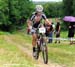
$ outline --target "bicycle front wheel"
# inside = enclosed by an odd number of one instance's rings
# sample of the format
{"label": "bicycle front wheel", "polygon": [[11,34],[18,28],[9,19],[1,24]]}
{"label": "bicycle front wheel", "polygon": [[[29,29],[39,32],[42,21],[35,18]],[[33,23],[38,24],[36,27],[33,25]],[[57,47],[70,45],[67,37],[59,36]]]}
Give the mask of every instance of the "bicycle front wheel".
{"label": "bicycle front wheel", "polygon": [[47,64],[48,62],[48,55],[47,46],[44,46],[43,49],[43,51],[42,51],[44,63]]}
{"label": "bicycle front wheel", "polygon": [[35,59],[37,60],[39,57],[39,51],[40,49],[38,43],[36,49],[36,54]]}
{"label": "bicycle front wheel", "polygon": [[41,48],[42,50],[42,54],[44,62],[46,65],[48,62],[48,52],[46,43],[42,42]]}

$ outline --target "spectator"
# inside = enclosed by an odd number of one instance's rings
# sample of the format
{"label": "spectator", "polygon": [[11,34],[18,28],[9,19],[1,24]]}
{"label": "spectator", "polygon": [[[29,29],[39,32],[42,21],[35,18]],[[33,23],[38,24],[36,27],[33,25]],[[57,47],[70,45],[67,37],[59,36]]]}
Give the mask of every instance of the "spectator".
{"label": "spectator", "polygon": [[[46,31],[46,35],[48,38],[48,43],[52,43],[53,39],[52,36],[53,38],[53,28],[52,24],[50,25],[45,24],[46,29],[47,33]],[[49,21],[52,23],[52,22],[51,18]]]}
{"label": "spectator", "polygon": [[53,31],[55,31],[55,24],[52,22]]}
{"label": "spectator", "polygon": [[73,40],[74,34],[74,24],[72,23],[70,23],[69,26],[68,36],[70,40],[70,45],[73,44]]}
{"label": "spectator", "polygon": [[60,42],[60,38],[59,40],[60,36],[60,22],[58,18],[56,18],[56,23],[57,21],[55,29],[56,40],[55,43],[57,43],[57,40],[59,44]]}
{"label": "spectator", "polygon": [[53,32],[53,36],[55,32],[55,25],[52,21]]}
{"label": "spectator", "polygon": [[49,39],[48,43],[52,43],[53,41],[53,26],[51,24],[50,26],[49,37],[48,35]]}

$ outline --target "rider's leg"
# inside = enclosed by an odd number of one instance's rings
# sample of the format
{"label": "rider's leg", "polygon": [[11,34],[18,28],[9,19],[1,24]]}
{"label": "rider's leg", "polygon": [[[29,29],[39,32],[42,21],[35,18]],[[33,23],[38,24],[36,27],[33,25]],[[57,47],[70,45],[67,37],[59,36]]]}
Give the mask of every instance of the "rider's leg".
{"label": "rider's leg", "polygon": [[37,37],[36,33],[33,33],[32,36],[32,40],[33,52],[35,52],[35,49]]}

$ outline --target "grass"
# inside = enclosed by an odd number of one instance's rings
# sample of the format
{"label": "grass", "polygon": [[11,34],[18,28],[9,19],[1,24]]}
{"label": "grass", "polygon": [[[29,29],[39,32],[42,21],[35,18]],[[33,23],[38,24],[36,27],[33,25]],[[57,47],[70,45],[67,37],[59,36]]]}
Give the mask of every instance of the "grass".
{"label": "grass", "polygon": [[[11,35],[12,34],[5,34],[5,32],[3,32],[0,36],[0,67],[34,67],[36,66],[32,63],[36,63],[29,57],[28,56],[28,55],[24,53],[15,45],[11,42],[10,41],[7,37]],[[17,39],[16,37],[15,39]],[[14,34],[14,36],[15,36],[15,35]]]}
{"label": "grass", "polygon": [[[27,49],[31,49],[28,47],[31,47],[31,36],[28,35],[24,33],[19,33],[11,34],[3,32],[0,32],[0,67],[5,67],[2,65],[7,64],[8,64],[8,66],[6,67],[37,67],[33,64],[37,63],[30,58],[32,57],[28,57],[28,55],[21,51],[17,46],[18,44],[24,45],[22,46],[29,48]],[[49,51],[48,49],[49,61],[50,61],[54,63],[57,63],[61,65],[64,65],[64,67],[74,67],[75,65],[75,45],[69,45],[69,43],[65,43],[63,40],[60,44],[54,44],[56,43],[48,44],[48,47]],[[68,32],[61,32],[61,37],[67,37],[67,35],[64,35]],[[8,38],[8,37],[11,38],[11,39],[14,43],[12,43]],[[9,65],[10,64],[20,64],[18,65]],[[15,42],[17,45],[14,45],[14,44]],[[27,45],[25,44],[28,43]]]}
{"label": "grass", "polygon": [[67,44],[59,44],[61,45],[57,44],[49,44],[48,48],[49,46],[49,59],[53,61],[54,62],[56,62],[60,64],[66,65],[66,67],[74,67],[75,63],[74,65],[75,59],[75,51],[74,53],[75,49],[75,46],[73,46],[75,45],[71,46]]}
{"label": "grass", "polygon": [[[75,45],[73,45],[71,46],[71,45],[70,46],[68,41],[65,42],[65,41],[62,41],[60,44],[55,44],[56,43],[48,44],[48,48],[49,48],[48,53],[50,53],[48,54],[49,55],[49,60],[54,63],[57,63],[64,66],[64,67],[74,67],[75,66]],[[63,37],[63,38],[67,38],[67,32],[65,31],[64,32],[61,32],[61,37]],[[27,42],[29,42],[30,40],[27,38],[28,37],[28,35],[25,35],[26,41],[28,39],[28,41]],[[27,37],[26,36],[27,36]],[[31,43],[31,42],[30,43]],[[66,43],[67,42],[67,43]]]}

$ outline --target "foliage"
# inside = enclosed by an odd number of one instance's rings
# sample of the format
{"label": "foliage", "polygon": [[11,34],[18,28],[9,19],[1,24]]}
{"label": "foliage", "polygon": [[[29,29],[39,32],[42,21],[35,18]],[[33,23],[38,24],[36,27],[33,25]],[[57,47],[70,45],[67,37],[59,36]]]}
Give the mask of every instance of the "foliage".
{"label": "foliage", "polygon": [[61,17],[63,13],[62,12],[62,5],[63,7],[62,2],[57,2],[59,3],[55,2],[50,2],[52,3],[47,3],[43,5],[44,7],[44,11],[49,18],[52,17]]}
{"label": "foliage", "polygon": [[73,0],[73,7],[72,5],[73,11],[73,16],[75,16],[75,0]]}
{"label": "foliage", "polygon": [[27,19],[32,13],[34,6],[32,2],[33,1],[27,0],[0,0],[0,27],[2,24],[3,28],[5,26],[9,27],[8,26],[12,27],[10,29],[10,30],[15,29],[17,27],[22,27],[25,23]]}
{"label": "foliage", "polygon": [[0,0],[0,24],[5,24],[9,23],[8,20],[8,0]]}
{"label": "foliage", "polygon": [[[33,11],[36,4],[33,4],[32,0],[0,0],[0,29],[7,31],[9,31],[10,29],[10,31],[23,28],[23,25],[25,25],[25,23],[28,17],[29,18],[30,17]],[[63,0],[63,2],[49,2],[45,3],[41,2],[43,3],[39,3],[37,4],[42,4],[44,7],[44,11],[46,14],[48,18],[53,18],[58,17],[62,18],[67,15],[71,15],[75,16],[75,0]],[[62,28],[65,28],[69,25],[64,23],[63,24],[64,27]]]}
{"label": "foliage", "polygon": [[73,0],[63,0],[64,8],[64,15],[69,16],[73,15],[73,6],[72,8],[73,4]]}
{"label": "foliage", "polygon": [[[75,11],[73,10],[75,10],[74,6],[75,8],[75,3],[74,2],[75,0],[63,0],[63,17],[66,16],[74,16],[75,15]],[[64,21],[63,25],[65,26],[63,27],[68,29],[68,27],[69,23],[65,23]]]}

